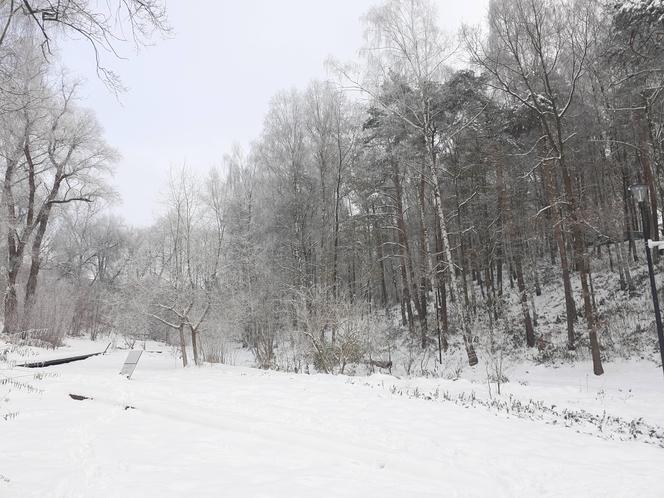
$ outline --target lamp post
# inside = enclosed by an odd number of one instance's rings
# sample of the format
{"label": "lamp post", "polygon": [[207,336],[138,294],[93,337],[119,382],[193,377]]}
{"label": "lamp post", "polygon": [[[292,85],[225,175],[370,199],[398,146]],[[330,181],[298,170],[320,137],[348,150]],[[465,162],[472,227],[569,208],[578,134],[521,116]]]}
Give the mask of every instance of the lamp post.
{"label": "lamp post", "polygon": [[650,240],[650,223],[647,209],[645,205],[648,195],[648,189],[646,185],[637,184],[630,187],[631,192],[638,204],[640,209],[642,219],[643,233],[651,290],[660,352],[663,371],[664,369],[664,335],[656,285],[653,265],[651,253],[651,248],[658,250],[660,246],[664,246],[664,242]]}

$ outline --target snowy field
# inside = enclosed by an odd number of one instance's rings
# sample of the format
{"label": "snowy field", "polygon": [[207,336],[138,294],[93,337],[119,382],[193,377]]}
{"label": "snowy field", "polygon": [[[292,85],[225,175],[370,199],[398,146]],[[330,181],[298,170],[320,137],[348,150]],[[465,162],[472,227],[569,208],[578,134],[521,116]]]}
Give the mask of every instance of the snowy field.
{"label": "snowy field", "polygon": [[[117,375],[128,352],[117,350],[79,362],[39,370],[53,374],[33,380],[34,370],[15,368],[4,373],[40,389],[40,393],[3,386],[3,413],[18,412],[16,417],[0,421],[2,452],[0,459],[0,497],[179,497],[186,496],[273,497],[573,497],[661,497],[661,471],[664,467],[664,448],[655,443],[596,433],[582,425],[565,427],[545,417],[529,419],[480,404],[462,404],[450,400],[473,395],[480,400],[536,399],[549,406],[632,419],[641,417],[658,431],[664,424],[664,377],[654,364],[645,362],[606,364],[607,374],[600,378],[589,377],[587,365],[555,369],[541,368],[513,372],[499,399],[478,380],[399,379],[385,375],[366,377],[285,374],[242,367],[220,366],[182,369],[167,347],[152,344],[142,358],[131,381]],[[105,344],[77,341],[68,348],[40,353],[41,359],[104,349]],[[95,398],[81,401],[71,400],[71,393]]]}

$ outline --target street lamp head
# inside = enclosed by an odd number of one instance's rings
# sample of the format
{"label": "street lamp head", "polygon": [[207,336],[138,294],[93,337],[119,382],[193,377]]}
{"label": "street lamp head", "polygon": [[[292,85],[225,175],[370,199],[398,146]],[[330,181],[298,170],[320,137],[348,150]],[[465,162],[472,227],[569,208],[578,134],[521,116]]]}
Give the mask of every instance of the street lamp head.
{"label": "street lamp head", "polygon": [[636,184],[629,187],[629,189],[635,199],[638,203],[642,203],[646,200],[648,193],[648,189],[646,185],[642,184]]}

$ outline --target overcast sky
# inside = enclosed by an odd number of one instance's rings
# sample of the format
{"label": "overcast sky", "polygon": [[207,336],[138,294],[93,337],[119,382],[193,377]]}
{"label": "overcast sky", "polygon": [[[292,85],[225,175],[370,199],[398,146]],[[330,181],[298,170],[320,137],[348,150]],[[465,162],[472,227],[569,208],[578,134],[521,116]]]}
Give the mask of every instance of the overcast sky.
{"label": "overcast sky", "polygon": [[[123,200],[114,210],[133,225],[149,225],[163,208],[161,200],[170,167],[185,163],[197,174],[203,175],[212,166],[219,163],[235,141],[245,147],[259,135],[270,99],[277,91],[294,87],[304,88],[310,80],[326,78],[324,62],[330,55],[342,61],[355,60],[362,43],[363,28],[359,18],[379,0],[167,0],[168,15],[175,34],[171,39],[161,40],[137,54],[127,48],[123,52],[127,60],[104,59],[119,73],[128,90],[117,99],[97,79],[94,72],[93,55],[82,42],[66,48],[64,62],[73,75],[86,79],[83,91],[84,105],[95,109],[109,143],[118,149],[122,157],[113,181]],[[475,25],[484,18],[489,0],[439,0],[440,25],[455,34],[463,21]]]}

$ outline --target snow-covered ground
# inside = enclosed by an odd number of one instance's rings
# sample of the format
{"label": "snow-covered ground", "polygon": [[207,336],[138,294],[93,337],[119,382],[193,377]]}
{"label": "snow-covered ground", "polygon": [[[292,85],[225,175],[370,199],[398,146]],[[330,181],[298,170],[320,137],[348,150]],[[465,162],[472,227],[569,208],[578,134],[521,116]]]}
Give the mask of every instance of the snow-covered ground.
{"label": "snow-covered ground", "polygon": [[[608,440],[576,426],[565,427],[546,417],[527,419],[483,405],[450,402],[460,395],[491,399],[478,371],[476,380],[400,379],[384,375],[361,377],[286,374],[241,367],[216,366],[182,369],[168,348],[151,343],[144,354],[131,381],[118,375],[127,352],[119,349],[84,361],[39,370],[56,374],[33,379],[34,370],[16,368],[2,373],[41,390],[12,389],[10,385],[0,386],[7,399],[0,406],[3,413],[18,412],[17,417],[0,421],[0,497],[166,497],[170,496],[315,497],[520,497],[545,496],[662,497],[660,472],[664,465],[664,448],[640,441]],[[532,399],[563,409],[603,412],[629,420],[642,417],[654,427],[664,426],[664,376],[651,362],[609,363],[602,378],[587,377],[588,366],[552,368],[514,367],[499,399]],[[78,341],[67,349],[39,353],[40,358],[102,350],[107,344]],[[74,401],[68,394],[86,395],[94,400]],[[433,392],[448,392],[448,399]]]}

